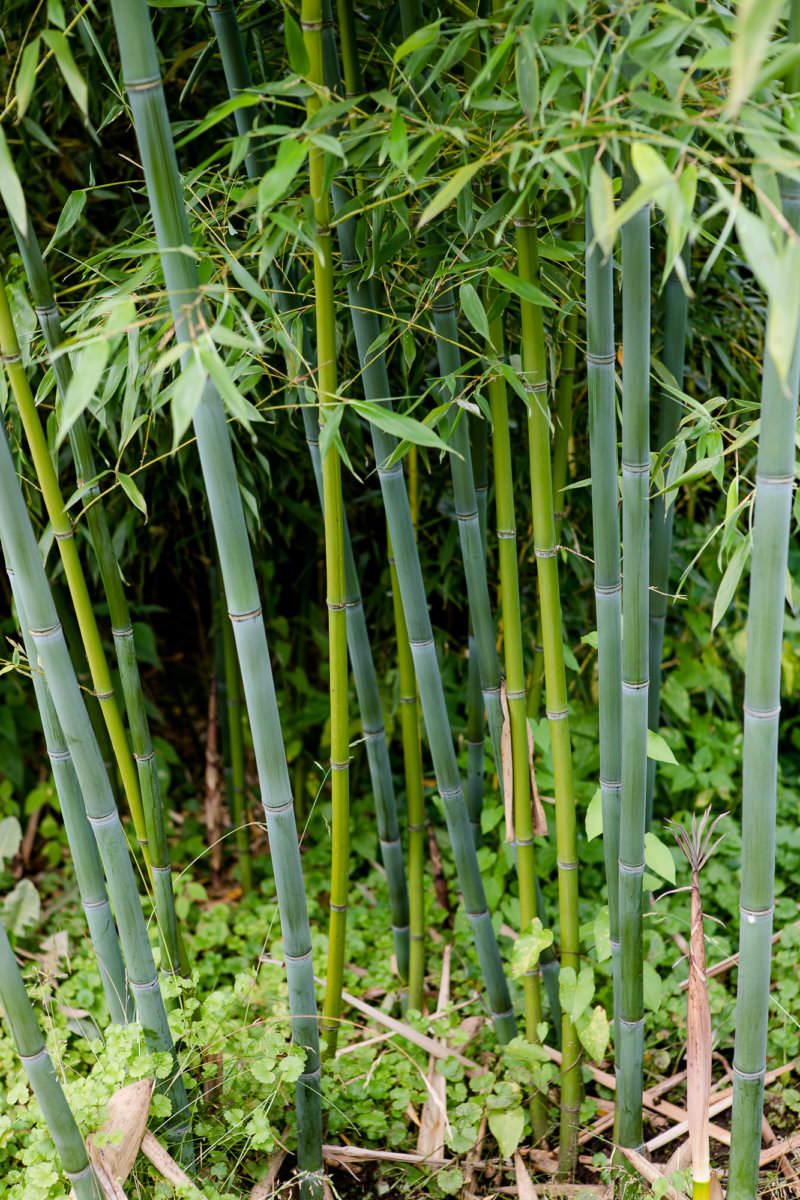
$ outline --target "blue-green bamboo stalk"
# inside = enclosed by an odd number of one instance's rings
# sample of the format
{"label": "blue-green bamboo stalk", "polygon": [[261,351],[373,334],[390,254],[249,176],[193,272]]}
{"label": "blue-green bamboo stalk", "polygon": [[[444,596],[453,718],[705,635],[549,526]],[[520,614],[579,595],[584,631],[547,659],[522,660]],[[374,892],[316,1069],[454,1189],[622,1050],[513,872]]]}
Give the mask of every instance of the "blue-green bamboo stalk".
{"label": "blue-green bamboo stalk", "polygon": [[102,1192],[88,1159],[84,1142],[54,1069],[4,927],[0,923],[0,1000],[18,1052],[67,1176],[77,1200],[101,1200]]}
{"label": "blue-green bamboo stalk", "polygon": [[[192,418],[218,551],[229,614],[233,624],[271,848],[283,936],[294,1040],[306,1051],[305,1069],[296,1083],[300,1184],[303,1200],[314,1200],[322,1194],[322,1171],[319,1039],[309,924],[291,792],[261,605],[223,404],[215,386],[208,379]],[[111,7],[122,59],[123,76],[133,116],[178,344],[189,350],[200,333],[201,295],[195,258],[182,249],[192,243],[159,70],[158,56],[145,0],[112,0]]]}
{"label": "blue-green bamboo stalk", "polygon": [[71,854],[77,884],[112,1021],[122,1025],[133,1019],[133,1008],[113,916],[111,912],[96,844],[87,816],[76,773],[45,679],[37,664],[36,650],[25,614],[14,571],[9,567],[8,575],[21,629],[54,780]]}
{"label": "blue-green bamboo stalk", "polygon": [[[0,440],[0,533],[9,566],[13,571],[34,648],[33,664],[41,666],[76,770],[89,821],[95,836],[119,930],[130,985],[148,1048],[175,1054],[127,844],[111,789],[72,665],[44,571],[43,564],[15,472],[4,428]],[[172,1103],[171,1137],[183,1141],[187,1155],[191,1151],[186,1091],[178,1071],[166,1091]]]}

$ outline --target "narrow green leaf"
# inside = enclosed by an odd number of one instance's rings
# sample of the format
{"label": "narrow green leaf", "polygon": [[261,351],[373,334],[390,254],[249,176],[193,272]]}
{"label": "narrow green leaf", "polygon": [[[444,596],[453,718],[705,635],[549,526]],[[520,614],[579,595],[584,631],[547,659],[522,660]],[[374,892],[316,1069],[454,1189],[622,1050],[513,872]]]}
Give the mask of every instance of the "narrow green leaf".
{"label": "narrow green leaf", "polygon": [[674,885],[676,881],[676,874],[675,863],[670,849],[653,833],[649,831],[645,834],[645,863],[647,867],[661,877]]}
{"label": "narrow green leaf", "polygon": [[252,435],[251,422],[264,420],[262,416],[237,388],[227,367],[215,352],[210,347],[201,347],[198,352],[200,360],[215,384],[226,407],[247,429]]}
{"label": "narrow green leaf", "polygon": [[207,373],[202,364],[195,348],[193,355],[176,380],[172,390],[171,407],[173,426],[173,434],[172,453],[176,450],[183,438],[200,401],[207,377]]}
{"label": "narrow green leaf", "polygon": [[106,339],[101,339],[89,344],[80,354],[67,390],[58,431],[57,445],[61,444],[75,421],[87,408],[97,391],[109,356],[110,344]]}
{"label": "narrow green leaf", "polygon": [[393,62],[396,64],[413,52],[422,48],[434,42],[438,41],[440,32],[440,20],[415,31],[401,43],[395,51],[393,57]]}
{"label": "narrow green leaf", "polygon": [[729,115],[735,116],[750,93],[766,56],[771,36],[784,8],[783,0],[738,0],[734,25],[731,58],[731,82],[727,105]]}
{"label": "narrow green leaf", "polygon": [[0,126],[0,196],[11,218],[18,227],[23,238],[27,238],[28,224],[24,193],[11,156],[2,126]]}
{"label": "narrow green leaf", "polygon": [[463,283],[459,290],[460,303],[461,309],[474,329],[486,342],[491,343],[488,320],[483,304],[474,286],[470,283]]}
{"label": "narrow green leaf", "polygon": [[748,558],[750,549],[750,538],[744,538],[737,547],[730,559],[723,575],[715,598],[712,617],[711,631],[712,633],[727,611],[738,586],[743,570]]}
{"label": "narrow green leaf", "polygon": [[613,185],[610,177],[600,162],[596,160],[592,166],[590,176],[590,192],[592,227],[596,239],[605,257],[612,251],[616,234],[614,207]]}
{"label": "narrow green leaf", "polygon": [[15,86],[15,92],[17,107],[17,119],[21,119],[25,114],[33,92],[39,58],[40,42],[38,37],[27,44],[22,53]]}
{"label": "narrow green leaf", "polygon": [[43,253],[43,257],[47,256],[52,247],[75,225],[81,216],[86,205],[87,195],[85,189],[71,192],[59,216],[55,230]]}
{"label": "narrow green leaf", "polygon": [[289,138],[283,140],[279,146],[274,165],[262,178],[258,187],[258,203],[257,208],[259,219],[284,196],[305,161],[308,150],[308,142]]}
{"label": "narrow green leaf", "polygon": [[516,53],[516,73],[520,103],[528,120],[529,128],[533,128],[539,104],[539,77],[537,55],[537,39],[531,26],[522,29]]}
{"label": "narrow green leaf", "polygon": [[134,505],[144,516],[147,521],[148,515],[147,504],[140,490],[131,476],[122,472],[117,472],[116,477],[129,499]]}
{"label": "narrow green leaf", "polygon": [[543,307],[556,309],[558,306],[536,285],[512,273],[501,267],[489,267],[488,273],[502,288],[513,293],[525,301]]}
{"label": "narrow green leaf", "polygon": [[482,162],[474,162],[462,166],[438,191],[424,209],[418,223],[418,228],[422,228],[447,207],[454,200],[469,181],[482,166]]}
{"label": "narrow green leaf", "polygon": [[300,26],[290,12],[284,8],[284,24],[286,48],[291,70],[296,74],[304,78],[308,76],[310,69],[310,61]]}
{"label": "narrow green leaf", "polygon": [[399,169],[404,170],[407,162],[408,154],[408,142],[406,128],[402,114],[399,110],[394,113],[389,135],[388,146],[390,160]]}
{"label": "narrow green leaf", "polygon": [[320,457],[323,462],[332,445],[339,440],[339,431],[345,408],[343,402],[325,409],[325,415],[320,427],[319,442]]}
{"label": "narrow green leaf", "polygon": [[88,86],[79,71],[74,59],[71,48],[65,35],[58,30],[48,29],[41,34],[42,39],[52,51],[66,84],[76,103],[84,116],[88,116]]}
{"label": "narrow green leaf", "polygon": [[427,446],[437,450],[449,452],[450,448],[435,432],[422,422],[408,416],[399,414],[376,403],[351,399],[350,406],[357,412],[386,433],[399,439],[403,439],[417,445]]}

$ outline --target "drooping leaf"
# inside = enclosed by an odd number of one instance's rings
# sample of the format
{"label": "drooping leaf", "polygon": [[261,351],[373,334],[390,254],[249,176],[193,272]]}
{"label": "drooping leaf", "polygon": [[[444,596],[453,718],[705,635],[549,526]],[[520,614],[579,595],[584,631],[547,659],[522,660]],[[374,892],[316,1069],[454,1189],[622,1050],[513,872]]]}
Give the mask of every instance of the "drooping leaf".
{"label": "drooping leaf", "polygon": [[308,76],[310,69],[310,62],[302,31],[294,16],[285,8],[283,11],[285,38],[287,53],[291,70],[296,74],[304,78]]}
{"label": "drooping leaf", "polygon": [[587,839],[590,841],[597,837],[602,835],[603,830],[602,815],[602,794],[599,787],[595,792],[587,808],[585,819],[585,827]]}
{"label": "drooping leaf", "polygon": [[195,349],[191,358],[183,368],[172,389],[171,402],[171,411],[173,427],[172,451],[174,452],[182,440],[201,398],[204,385],[207,379],[207,373]]}
{"label": "drooping leaf", "polygon": [[71,192],[59,216],[55,230],[43,253],[43,257],[47,256],[52,247],[75,225],[80,218],[86,205],[87,195],[85,189]]}
{"label": "drooping leaf", "polygon": [[123,490],[134,505],[144,516],[147,521],[148,515],[147,504],[139,488],[131,476],[122,472],[117,472],[117,478]]}
{"label": "drooping leaf", "polygon": [[27,237],[28,227],[27,214],[24,193],[12,159],[2,126],[0,126],[0,196],[10,216],[19,229],[23,237]]}
{"label": "drooping leaf", "polygon": [[652,730],[648,730],[647,735],[647,757],[653,760],[677,765],[677,760],[671,748],[665,740],[663,736]]}
{"label": "drooping leaf", "polygon": [[731,55],[731,82],[727,105],[728,115],[735,116],[750,93],[766,56],[771,36],[784,8],[783,0],[740,0],[736,8]]}
{"label": "drooping leaf", "polygon": [[41,35],[42,39],[52,51],[65,82],[76,103],[84,116],[88,116],[88,87],[75,62],[70,45],[64,33],[53,29],[45,29]]}
{"label": "drooping leaf", "polygon": [[15,86],[16,106],[17,119],[21,120],[26,111],[34,89],[40,49],[40,39],[36,37],[26,45],[22,53]]}
{"label": "drooping leaf", "polygon": [[286,193],[305,161],[308,150],[308,142],[289,138],[281,141],[276,157],[274,166],[262,177],[258,187],[258,202],[257,209],[259,218],[271,209]]}
{"label": "drooping leaf", "polygon": [[485,341],[490,342],[489,324],[483,304],[474,286],[468,282],[461,285],[459,294],[461,309],[474,329]]}
{"label": "drooping leaf", "polygon": [[80,354],[67,390],[58,431],[57,444],[61,444],[77,418],[85,411],[97,392],[109,355],[110,345],[108,340],[101,338],[89,344]]}
{"label": "drooping leaf", "polygon": [[429,45],[438,41],[440,33],[440,20],[412,32],[398,47],[393,54],[393,62],[397,64],[410,54]]}
{"label": "drooping leaf", "polygon": [[421,228],[430,222],[452,202],[475,174],[482,166],[482,162],[474,162],[465,165],[458,169],[454,174],[438,191],[424,209],[417,226]]}
{"label": "drooping leaf", "polygon": [[523,300],[541,307],[554,308],[558,307],[538,286],[516,275],[501,267],[492,266],[488,269],[488,273],[502,288],[513,293]]}
{"label": "drooping leaf", "polygon": [[408,416],[399,414],[376,403],[351,399],[350,406],[357,412],[386,433],[412,443],[443,451],[450,451],[448,445],[426,424]]}
{"label": "drooping leaf", "polygon": [[714,602],[711,629],[712,633],[726,613],[737,588],[750,551],[750,540],[746,537],[736,548],[727,565],[719,586]]}

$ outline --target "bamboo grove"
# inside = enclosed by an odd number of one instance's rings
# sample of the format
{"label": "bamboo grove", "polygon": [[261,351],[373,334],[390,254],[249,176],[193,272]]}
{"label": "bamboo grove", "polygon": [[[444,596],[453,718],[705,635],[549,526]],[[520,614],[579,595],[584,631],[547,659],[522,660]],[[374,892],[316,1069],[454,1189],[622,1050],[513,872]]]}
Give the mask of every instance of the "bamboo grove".
{"label": "bamboo grove", "polygon": [[[713,582],[709,640],[723,638],[732,606],[747,624],[737,654],[741,761],[733,795],[711,789],[689,805],[701,828],[726,805],[740,841],[739,910],[726,915],[739,944],[735,1036],[717,1047],[730,1061],[733,1092],[726,1194],[744,1200],[758,1194],[765,1076],[770,1060],[770,958],[775,910],[776,810],[788,742],[780,718],[792,589],[800,314],[800,4],[598,3],[567,0],[418,3],[148,3],[134,0],[26,7],[7,0],[5,94],[0,121],[0,351],[3,357],[0,522],[15,678],[32,684],[77,887],[112,1024],[139,1023],[148,1053],[160,1054],[170,1150],[203,1187],[198,1094],[164,995],[191,988],[193,965],[178,912],[175,816],[159,775],[154,708],[136,646],[130,599],[146,595],[156,536],[169,541],[158,503],[183,505],[206,570],[230,830],[209,848],[246,895],[260,888],[277,902],[280,952],[293,1045],[300,1050],[290,1141],[302,1198],[324,1196],[325,1073],[334,1070],[345,1008],[349,909],[360,901],[351,842],[374,839],[388,917],[397,1017],[433,1011],[443,949],[429,934],[431,873],[459,894],[448,937],[462,961],[491,1056],[534,1064],[517,1108],[523,1143],[557,1150],[559,1176],[576,1179],[589,1067],[614,1063],[610,1154],[619,1172],[644,1147],[652,974],[647,941],[662,912],[650,893],[675,871],[664,823],[675,816],[670,728],[677,692],[666,651],[688,623],[685,591],[704,570]],[[0,1003],[63,1168],[79,1200],[100,1189],[20,973],[13,929],[0,945]],[[710,1024],[699,1043],[692,1025],[707,971],[699,893],[711,841],[693,831],[692,856],[689,1061],[711,1064]],[[287,565],[298,619],[306,568],[319,582],[313,635],[276,651],[274,591],[285,598]],[[737,370],[705,314],[735,285],[755,350]],[[310,839],[327,847],[326,930],[311,921],[303,863]],[[38,157],[77,135],[72,189],[50,198]],[[321,734],[298,722],[306,656],[319,653],[324,692]],[[282,524],[313,512],[321,537],[302,537],[276,569]],[[709,1161],[692,1129],[694,1194],[709,1196]],[[602,863],[602,896],[583,884],[588,862]],[[309,801],[308,764],[322,760],[316,797]],[[268,854],[255,851],[256,828],[267,830]]]}

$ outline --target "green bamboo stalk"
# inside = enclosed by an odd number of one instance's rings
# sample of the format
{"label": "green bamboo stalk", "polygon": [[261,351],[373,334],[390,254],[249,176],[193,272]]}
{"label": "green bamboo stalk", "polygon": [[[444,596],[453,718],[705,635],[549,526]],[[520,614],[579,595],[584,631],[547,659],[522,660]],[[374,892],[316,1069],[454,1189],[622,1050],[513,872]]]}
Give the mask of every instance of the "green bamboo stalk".
{"label": "green bamboo stalk", "polygon": [[[775,836],[782,642],[785,605],[784,601],[793,490],[800,367],[800,344],[796,335],[791,371],[783,384],[766,343],[763,369],[750,580],[745,671],[739,957],[734,1056],[734,1084],[728,1188],[729,1200],[749,1200],[757,1194],[769,1006],[770,959],[774,904]],[[781,178],[783,209],[797,230],[800,226],[800,190],[794,182]],[[769,307],[781,301],[773,296]]]}
{"label": "green bamboo stalk", "polygon": [[642,888],[647,778],[649,563],[649,511],[650,243],[650,214],[647,205],[627,221],[622,229],[623,329],[622,474],[623,583],[622,602],[622,776],[619,863],[620,978],[617,1135],[620,1146],[640,1148],[642,1137],[643,1040],[644,1030],[642,936]]}
{"label": "green bamboo stalk", "polygon": [[572,417],[575,369],[577,346],[578,312],[574,307],[568,314],[564,322],[560,363],[556,393],[555,418],[555,434],[553,446],[553,481],[555,530],[556,542],[560,542],[561,524],[566,514],[567,496],[564,490],[568,482],[569,464],[569,446],[572,433]]}
{"label": "green bamboo stalk", "polygon": [[[504,378],[494,373],[487,384],[493,428],[492,442],[505,671],[511,741],[514,830],[520,905],[520,932],[526,932],[539,912],[536,885],[534,829],[532,818],[523,642],[517,554],[516,522],[507,393]],[[538,1029],[542,1016],[538,969],[534,968],[523,976],[526,1036],[532,1044],[540,1041]],[[543,1097],[536,1095],[532,1113],[534,1137],[541,1138],[547,1129],[547,1115]],[[489,325],[490,339],[495,355],[502,358],[504,354],[503,318],[501,313]],[[492,293],[487,291],[487,309],[491,310]]]}
{"label": "green bamboo stalk", "polygon": [[[325,1003],[321,1028],[327,1056],[332,1057],[336,1049],[341,1008],[349,876],[349,727],[347,693],[348,680],[341,461],[337,447],[332,444],[322,461],[324,526],[329,638],[330,726],[332,788],[330,918]],[[335,312],[333,290],[333,249],[329,213],[329,186],[325,181],[325,152],[316,145],[309,150],[309,176],[315,228],[314,245],[314,278],[317,362],[316,384],[321,424],[330,419],[336,403],[337,381]],[[308,79],[311,88],[306,100],[307,119],[313,118],[322,106],[318,90],[324,88],[321,0],[302,0],[301,25],[310,64]]]}
{"label": "green bamboo stalk", "polygon": [[[217,40],[229,95],[233,98],[252,90],[253,84],[237,18],[234,0],[207,0],[207,8]],[[247,152],[245,162],[248,175],[256,180],[266,171],[266,155],[263,142],[252,136],[256,114],[256,107],[247,105],[234,110],[234,119],[239,136],[247,139]]]}
{"label": "green bamboo stalk", "polygon": [[[347,522],[343,515],[345,587],[348,650],[353,671],[374,798],[380,850],[387,880],[395,955],[401,977],[407,980],[409,968],[409,899],[406,881],[394,786],[377,677],[369,641],[356,567]],[[323,499],[322,470],[319,449],[319,431],[316,406],[301,405],[306,437],[321,503]]]}
{"label": "green bamboo stalk", "polygon": [[408,884],[409,936],[408,1003],[410,1008],[422,1011],[425,957],[425,906],[424,873],[426,825],[416,681],[413,660],[403,608],[391,538],[387,531],[389,561],[398,658],[400,715],[405,779],[408,831]]}
{"label": "green bamboo stalk", "polygon": [[[89,525],[110,610],[113,634],[134,749],[132,757],[113,689],[111,677],[73,533],[27,377],[19,357],[19,348],[3,284],[0,276],[0,345],[48,513],[54,530],[93,683],[109,734],[138,839],[143,848],[152,886],[162,948],[163,970],[188,972],[188,961],[177,930],[169,855],[155,755],[150,736],[129,610],[102,502],[91,503],[88,512]],[[48,349],[54,354],[63,341],[63,333],[37,241],[31,228],[25,238],[15,229]],[[81,416],[72,429],[79,485],[96,474],[85,422]],[[72,372],[65,354],[54,357],[54,371],[64,401]]]}
{"label": "green bamboo stalk", "polygon": [[[173,1046],[127,842],[57,616],[34,534],[19,486],[4,428],[0,442],[0,532],[9,567],[13,570],[34,649],[33,665],[42,668],[71,755],[99,852],[118,926],[130,985],[148,1049],[173,1053]],[[185,1155],[192,1156],[186,1092],[179,1070],[166,1088],[172,1104],[170,1136],[182,1144]]]}
{"label": "green bamboo stalk", "polygon": [[622,671],[620,554],[615,386],[613,259],[594,244],[590,200],[586,201],[586,287],[587,365],[592,501],[594,580],[598,642],[598,702],[600,769],[604,858],[607,884],[614,992],[615,1054],[619,1055],[619,986],[620,941],[619,918],[619,840],[622,757],[621,724]]}
{"label": "green bamboo stalk", "polygon": [[[289,779],[264,623],[224,409],[217,388],[208,379],[192,418],[221,566],[228,610],[232,619],[269,836],[283,935],[294,1040],[306,1050],[306,1069],[296,1082],[296,1100],[301,1197],[316,1200],[322,1193],[320,1074],[315,990],[307,909]],[[123,72],[153,212],[160,254],[178,342],[189,353],[198,333],[201,298],[195,259],[183,251],[191,239],[159,72],[158,57],[145,0],[112,0],[112,12],[121,54]]]}
{"label": "green bamboo stalk", "polygon": [[221,605],[221,625],[225,690],[225,706],[227,717],[224,723],[230,762],[230,800],[232,820],[236,831],[236,841],[242,890],[245,895],[252,891],[252,864],[250,845],[249,825],[245,795],[245,772],[241,684],[234,637],[230,622],[225,619],[224,605]]}
{"label": "green bamboo stalk", "polygon": [[[666,497],[659,495],[654,499],[651,517],[650,548],[649,652],[650,682],[648,701],[648,727],[657,733],[660,722],[662,659],[672,545],[672,531],[675,508],[674,502],[666,508]],[[665,290],[664,335],[663,362],[676,381],[678,388],[683,388],[688,310],[688,298],[674,269],[670,274]],[[677,432],[682,410],[680,401],[662,389],[659,406],[657,450],[661,450],[673,440]],[[657,761],[649,758],[647,766],[647,804],[646,827],[651,825]]]}
{"label": "green bamboo stalk", "polygon": [[[483,799],[484,775],[484,704],[482,695],[477,643],[470,619],[467,694],[468,721],[467,730],[467,764],[466,795],[467,805],[476,845],[480,846],[482,839],[480,819]],[[470,436],[472,449],[476,499],[484,558],[486,553],[487,500],[488,490],[488,429],[486,420],[470,414],[469,421]]]}
{"label": "green bamboo stalk", "polygon": [[[388,465],[397,447],[397,440],[372,424],[369,424],[391,539],[404,613],[406,620],[427,736],[440,795],[442,799],[460,886],[471,926],[496,1032],[500,1041],[508,1041],[516,1033],[509,993],[486,901],[450,728],[402,464]],[[384,352],[368,353],[381,329],[371,280],[361,280],[356,269],[360,263],[355,247],[355,224],[352,217],[336,222],[343,268],[348,271],[347,285],[365,398],[391,406],[391,394]],[[346,200],[343,191],[334,188],[334,202],[336,209]]]}
{"label": "green bamboo stalk", "polygon": [[74,765],[43,675],[37,664],[36,650],[25,614],[14,571],[9,567],[8,576],[17,611],[54,780],[74,868],[75,876],[111,1018],[114,1023],[125,1024],[133,1018],[133,1008],[113,916],[111,912],[96,844],[86,813]]}
{"label": "green bamboo stalk", "polygon": [[[579,938],[576,823],[564,658],[552,487],[546,357],[542,312],[540,306],[521,300],[522,356],[525,386],[530,396],[528,427],[533,528],[542,625],[546,700],[554,767],[561,946],[561,967],[579,968]],[[577,1158],[577,1140],[581,1096],[580,1045],[570,1014],[562,1012],[561,1116],[559,1158],[561,1172],[573,1172]],[[538,250],[534,218],[527,215],[516,220],[519,273],[521,278],[538,286]]]}
{"label": "green bamboo stalk", "polygon": [[0,923],[0,1001],[15,1044],[62,1164],[77,1200],[101,1200],[102,1192],[88,1159],[84,1142],[57,1077],[23,981],[4,926]]}
{"label": "green bamboo stalk", "polygon": [[[476,642],[481,687],[495,762],[500,764],[503,717],[501,704],[499,659],[497,651],[495,626],[491,611],[471,452],[468,421],[463,410],[454,403],[451,419],[450,443],[455,453],[449,455],[456,513],[468,596],[469,611]],[[458,326],[452,291],[440,289],[433,299],[433,315],[440,375],[456,380],[461,364]],[[480,813],[470,808],[470,820],[479,827]]]}

